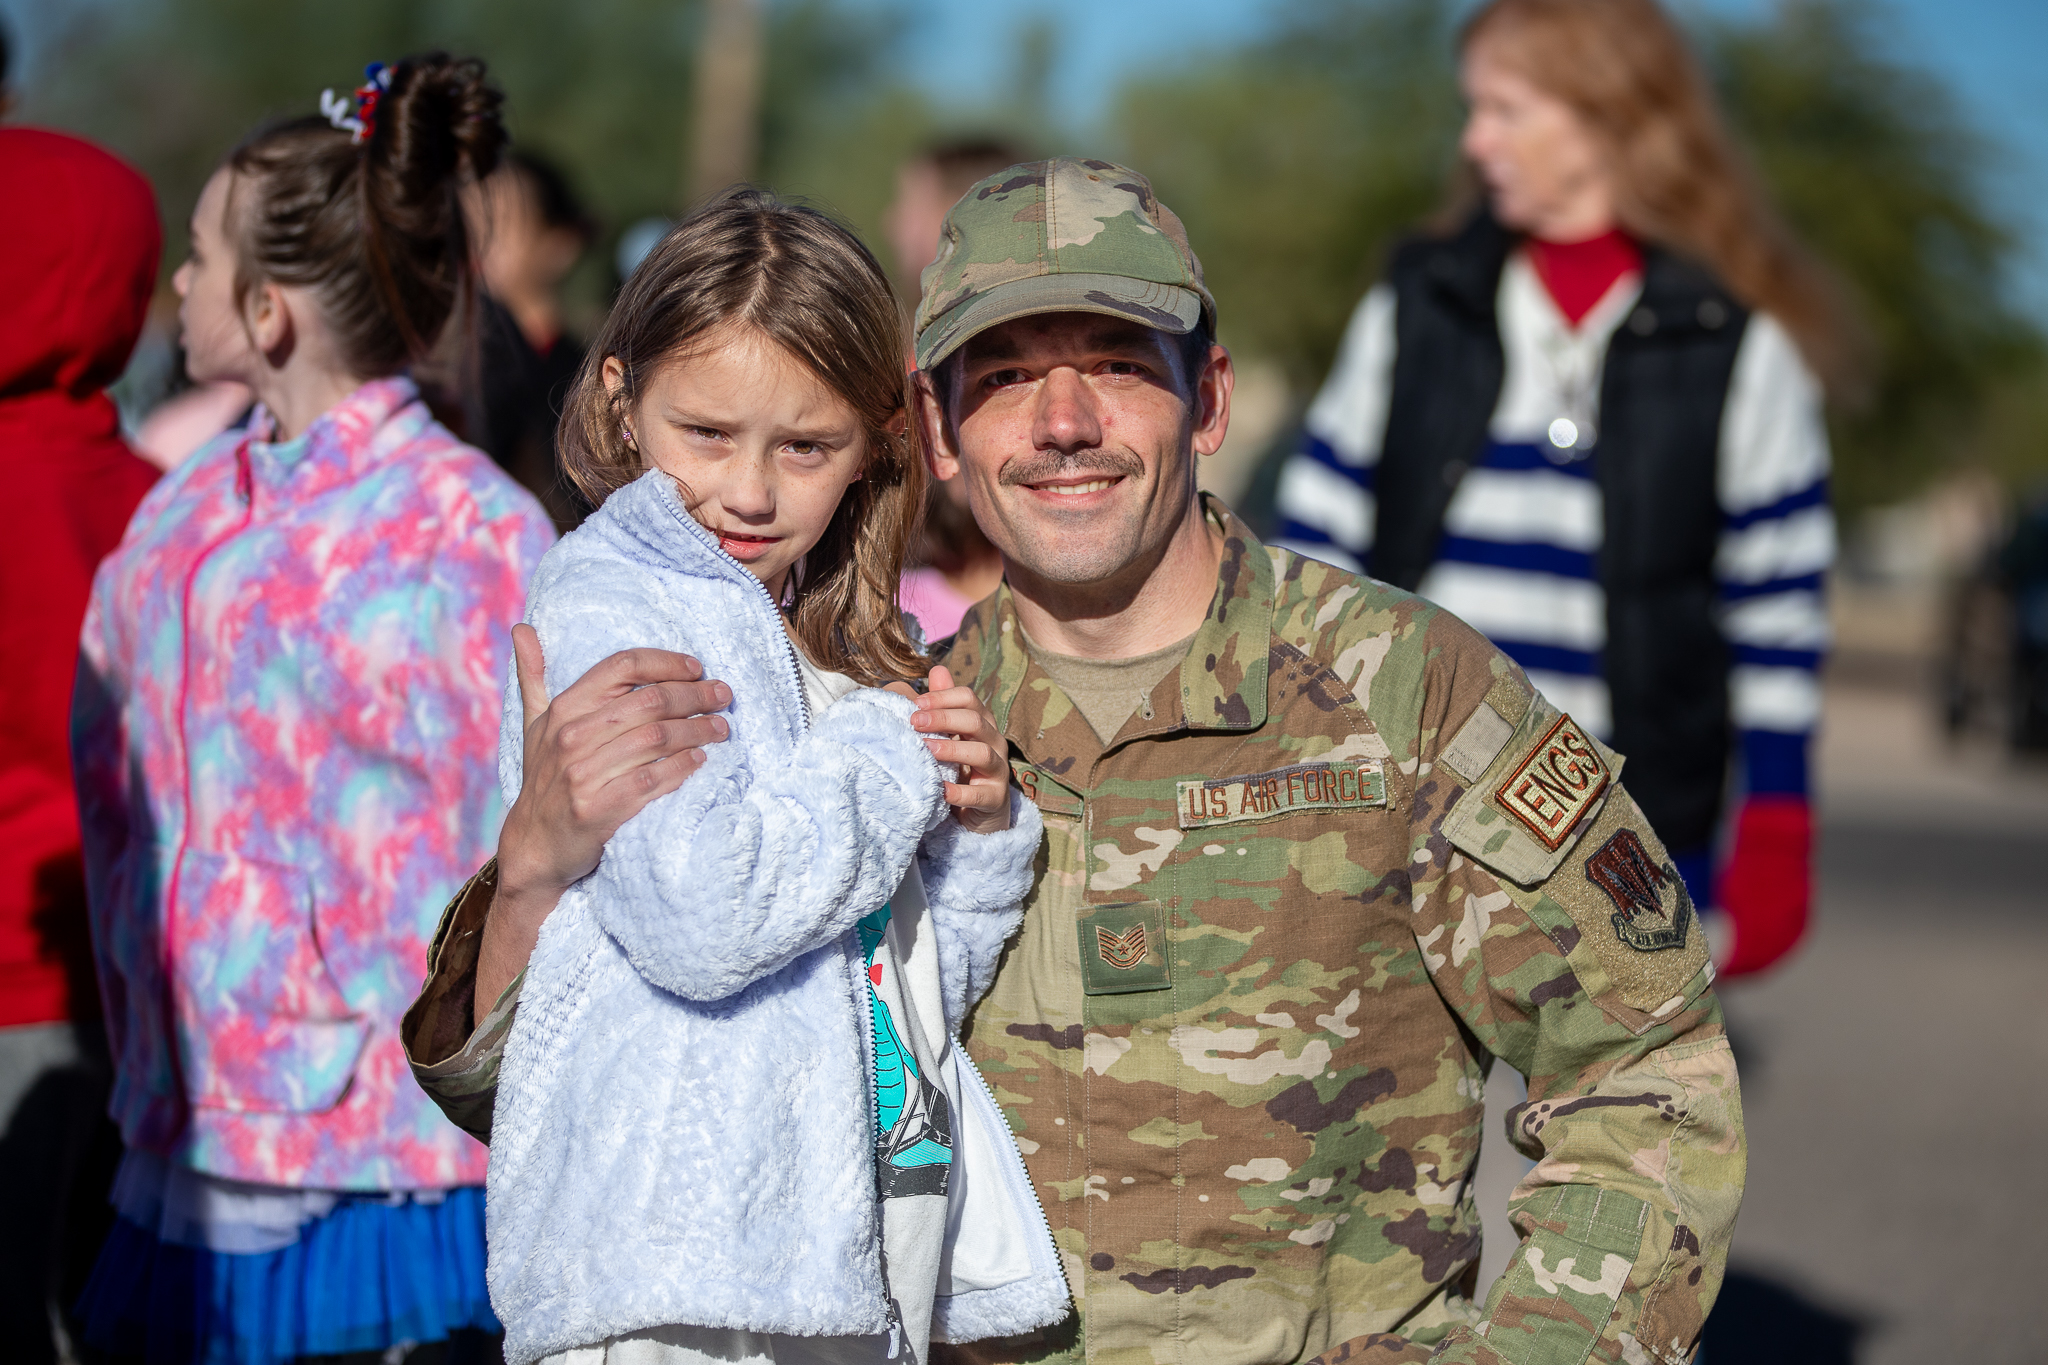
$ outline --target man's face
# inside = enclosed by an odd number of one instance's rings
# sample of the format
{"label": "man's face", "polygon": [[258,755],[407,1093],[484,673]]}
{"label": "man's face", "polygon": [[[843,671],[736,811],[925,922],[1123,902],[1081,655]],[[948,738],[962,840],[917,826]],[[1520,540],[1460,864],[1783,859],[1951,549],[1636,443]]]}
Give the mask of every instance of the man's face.
{"label": "man's face", "polygon": [[1198,374],[1185,373],[1178,338],[1135,322],[1089,313],[1052,313],[1019,319],[975,335],[939,373],[945,393],[926,392],[923,407],[935,475],[943,479],[962,471],[975,520],[1012,566],[1050,584],[1109,586],[1122,576],[1148,574],[1190,512],[1196,492],[1194,456],[1216,451],[1226,430],[1231,374],[1228,352],[1214,345]]}

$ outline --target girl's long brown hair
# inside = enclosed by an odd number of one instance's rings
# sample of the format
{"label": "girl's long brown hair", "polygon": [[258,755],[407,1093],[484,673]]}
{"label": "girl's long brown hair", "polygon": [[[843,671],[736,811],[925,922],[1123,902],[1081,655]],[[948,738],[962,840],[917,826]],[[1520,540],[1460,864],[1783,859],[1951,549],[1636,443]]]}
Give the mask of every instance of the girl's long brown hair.
{"label": "girl's long brown hair", "polygon": [[[791,629],[814,663],[871,685],[924,675],[926,663],[911,642],[897,605],[898,583],[924,498],[925,471],[902,427],[908,388],[897,309],[886,274],[854,234],[818,211],[744,186],[723,193],[684,219],[659,243],[629,279],[590,350],[564,408],[557,442],[563,468],[595,505],[644,473],[649,466],[624,440],[625,417],[658,367],[688,362],[691,351],[719,328],[737,325],[757,330],[804,364],[860,416],[867,442],[862,477],[848,488],[823,535],[802,561],[789,611]],[[602,382],[604,361],[619,360],[626,379],[614,394]]]}
{"label": "girl's long brown hair", "polygon": [[1831,276],[1807,255],[1776,215],[1726,130],[1709,85],[1683,36],[1655,0],[1492,0],[1473,15],[1460,34],[1461,56],[1483,39],[1494,56],[1543,90],[1570,105],[1611,151],[1618,218],[1628,233],[1705,265],[1744,304],[1770,313],[1787,329],[1816,373],[1837,395],[1853,388],[1857,365],[1842,298]]}

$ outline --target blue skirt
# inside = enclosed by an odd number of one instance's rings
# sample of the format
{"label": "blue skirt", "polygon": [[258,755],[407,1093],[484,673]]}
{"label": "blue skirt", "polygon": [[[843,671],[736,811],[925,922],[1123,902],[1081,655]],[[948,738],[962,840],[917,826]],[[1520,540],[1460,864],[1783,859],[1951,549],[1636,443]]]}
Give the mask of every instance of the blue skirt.
{"label": "blue skirt", "polygon": [[155,1365],[274,1365],[297,1357],[383,1349],[402,1342],[434,1342],[466,1327],[496,1333],[502,1329],[490,1309],[485,1282],[484,1193],[477,1187],[450,1190],[440,1203],[391,1202],[383,1195],[344,1196],[327,1215],[306,1224],[298,1241],[277,1251],[233,1255],[169,1242],[124,1217],[117,1217],[78,1306],[88,1345]]}

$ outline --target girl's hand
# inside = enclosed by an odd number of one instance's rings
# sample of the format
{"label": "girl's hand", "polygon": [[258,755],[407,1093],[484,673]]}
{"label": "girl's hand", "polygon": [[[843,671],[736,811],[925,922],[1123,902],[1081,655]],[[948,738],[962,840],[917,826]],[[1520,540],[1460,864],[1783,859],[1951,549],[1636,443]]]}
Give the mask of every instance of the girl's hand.
{"label": "girl's hand", "polygon": [[915,729],[928,733],[927,746],[938,761],[960,765],[963,782],[945,784],[945,799],[954,809],[957,820],[972,833],[990,833],[1010,827],[1008,749],[991,713],[970,688],[955,685],[948,669],[936,666],[929,675],[929,691],[917,699],[917,709],[910,718]]}

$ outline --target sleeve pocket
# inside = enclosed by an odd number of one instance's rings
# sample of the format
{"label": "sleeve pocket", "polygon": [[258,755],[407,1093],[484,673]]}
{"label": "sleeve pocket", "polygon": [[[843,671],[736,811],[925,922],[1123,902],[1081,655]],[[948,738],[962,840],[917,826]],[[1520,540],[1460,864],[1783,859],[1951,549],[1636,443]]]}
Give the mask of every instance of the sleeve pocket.
{"label": "sleeve pocket", "polygon": [[242,1111],[314,1114],[333,1108],[348,1087],[367,1036],[368,1022],[350,1008],[330,972],[316,939],[310,883],[298,868],[230,855],[186,850],[177,868],[171,952],[185,1081],[196,1105]]}
{"label": "sleeve pocket", "polygon": [[1514,1206],[1514,1221],[1531,1233],[1489,1297],[1487,1343],[1507,1365],[1580,1365],[1589,1358],[1631,1277],[1640,1249],[1649,1206],[1632,1196],[1587,1185],[1565,1185],[1546,1189]]}

